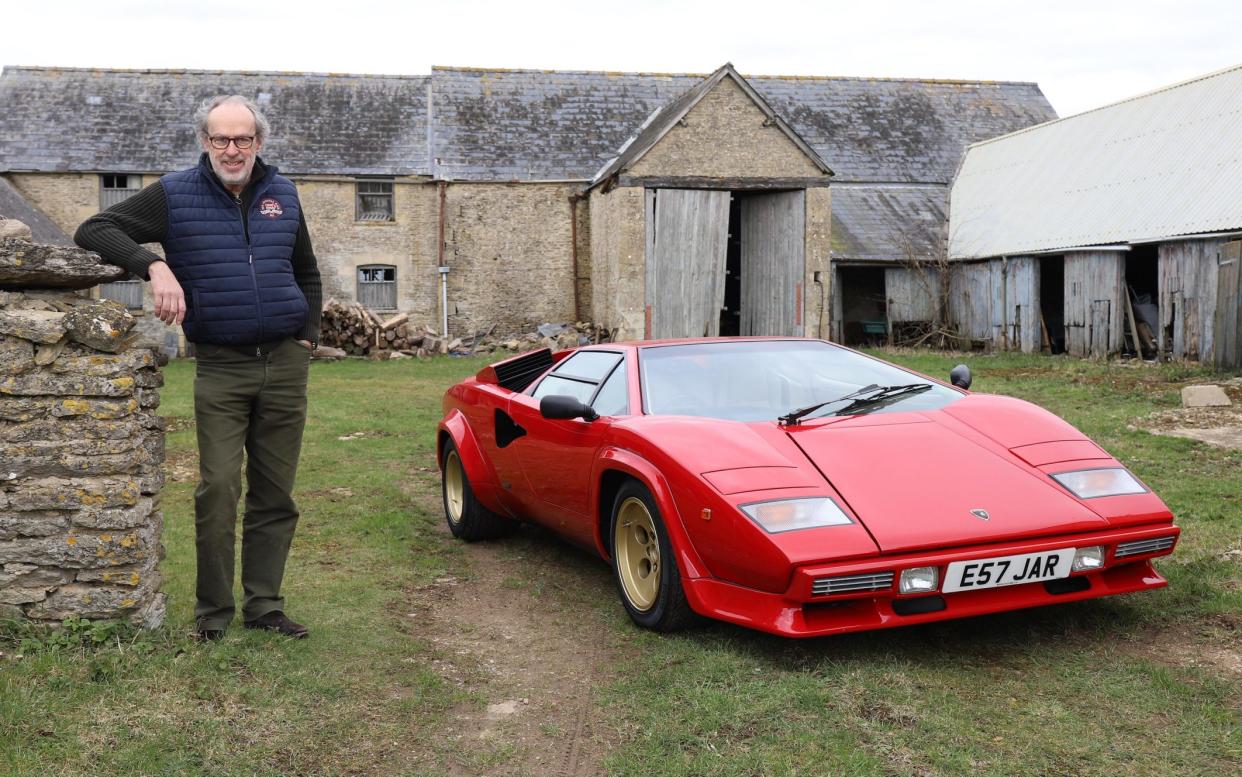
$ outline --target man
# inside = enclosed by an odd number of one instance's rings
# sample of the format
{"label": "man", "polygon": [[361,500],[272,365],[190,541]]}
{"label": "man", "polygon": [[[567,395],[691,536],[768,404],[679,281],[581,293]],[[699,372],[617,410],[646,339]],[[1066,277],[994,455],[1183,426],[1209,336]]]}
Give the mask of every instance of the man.
{"label": "man", "polygon": [[[182,324],[187,340],[196,344],[195,411],[201,480],[195,492],[197,569],[196,638],[220,640],[235,612],[233,590],[236,511],[241,489],[240,469],[245,451],[247,480],[242,541],[243,622],[247,628],[271,630],[292,638],[306,637],[308,629],[286,617],[280,591],[286,559],[299,514],[292,496],[305,419],[308,360],[318,341],[322,284],[295,186],[258,158],[270,127],[258,106],[243,96],[218,96],[202,102],[195,114],[196,129],[203,151],[197,167],[167,175],[132,197],[85,221],[76,232],[75,242],[151,283],[157,317],[169,325]],[[162,242],[163,259],[138,244]]]}

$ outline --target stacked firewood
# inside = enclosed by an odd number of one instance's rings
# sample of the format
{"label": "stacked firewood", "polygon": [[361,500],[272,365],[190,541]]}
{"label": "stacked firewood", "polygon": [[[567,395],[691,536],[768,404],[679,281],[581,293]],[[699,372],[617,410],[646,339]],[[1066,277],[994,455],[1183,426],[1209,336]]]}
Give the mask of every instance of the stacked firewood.
{"label": "stacked firewood", "polygon": [[502,351],[523,351],[541,347],[568,348],[611,339],[612,332],[590,323],[562,324],[543,324],[528,332],[497,334],[495,325],[475,330],[461,336],[446,336],[430,328],[411,323],[406,312],[383,318],[356,301],[345,303],[330,299],[324,304],[320,334],[320,357],[359,356],[374,359],[386,359],[449,353],[461,355]]}
{"label": "stacked firewood", "polygon": [[383,319],[359,303],[343,303],[330,298],[324,305],[320,333],[320,348],[335,348],[343,351],[345,355],[372,356],[397,352],[412,356],[440,352],[442,339],[436,333],[410,323],[408,314],[402,313]]}

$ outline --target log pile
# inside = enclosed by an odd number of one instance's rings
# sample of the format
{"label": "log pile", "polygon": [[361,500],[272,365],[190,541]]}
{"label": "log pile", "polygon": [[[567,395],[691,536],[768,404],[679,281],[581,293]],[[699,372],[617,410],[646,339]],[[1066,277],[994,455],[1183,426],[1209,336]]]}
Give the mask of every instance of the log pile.
{"label": "log pile", "polygon": [[528,332],[497,334],[495,325],[474,331],[464,336],[446,336],[427,326],[413,324],[405,312],[384,318],[357,302],[343,303],[333,298],[324,303],[320,335],[320,356],[336,357],[353,356],[375,359],[388,359],[408,357],[425,358],[434,354],[470,355],[506,351],[517,352],[543,347],[563,349],[612,339],[609,331],[590,323],[580,322],[573,324],[543,324]]}

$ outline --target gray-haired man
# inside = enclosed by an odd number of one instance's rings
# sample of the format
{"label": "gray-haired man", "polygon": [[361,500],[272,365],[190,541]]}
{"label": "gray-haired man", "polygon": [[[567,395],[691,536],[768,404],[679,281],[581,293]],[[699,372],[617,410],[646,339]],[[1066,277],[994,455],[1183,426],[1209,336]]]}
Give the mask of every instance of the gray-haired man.
{"label": "gray-haired man", "polygon": [[[245,453],[247,486],[242,541],[243,619],[247,628],[267,629],[292,637],[306,637],[308,629],[286,617],[280,592],[285,563],[299,513],[291,496],[305,421],[308,361],[317,341],[321,306],[321,279],[295,187],[257,157],[269,132],[269,124],[253,101],[237,95],[207,99],[194,115],[203,152],[195,168],[166,175],[134,196],[83,222],[74,238],[79,245],[151,282],[156,315],[167,324],[181,324],[188,340],[196,344],[195,410],[201,479],[195,494],[197,569],[196,636],[207,641],[221,638],[235,611],[233,592],[236,510],[241,491],[241,465]],[[164,245],[164,260],[139,245],[153,241]]]}

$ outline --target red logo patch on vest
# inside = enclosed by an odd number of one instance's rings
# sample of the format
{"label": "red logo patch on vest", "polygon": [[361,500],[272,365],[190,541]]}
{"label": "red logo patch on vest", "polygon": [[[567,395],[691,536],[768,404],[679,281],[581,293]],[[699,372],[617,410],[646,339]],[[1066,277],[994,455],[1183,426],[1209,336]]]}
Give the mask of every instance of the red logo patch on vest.
{"label": "red logo patch on vest", "polygon": [[283,210],[279,202],[276,199],[268,197],[261,200],[259,208],[259,213],[264,216],[274,219],[278,218],[283,214]]}

